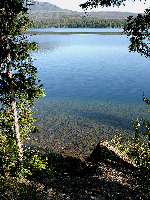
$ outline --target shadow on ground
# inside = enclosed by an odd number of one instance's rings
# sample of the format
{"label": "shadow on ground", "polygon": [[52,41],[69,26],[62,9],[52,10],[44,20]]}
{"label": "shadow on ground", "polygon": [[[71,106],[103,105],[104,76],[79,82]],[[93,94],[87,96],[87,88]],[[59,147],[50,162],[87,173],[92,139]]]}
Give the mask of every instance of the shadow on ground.
{"label": "shadow on ground", "polygon": [[128,163],[122,159],[114,152],[110,150],[106,147],[98,144],[87,160],[83,162],[79,159],[67,156],[66,157],[59,154],[52,153],[52,152],[46,155],[48,159],[48,164],[51,168],[53,172],[53,176],[51,178],[45,174],[36,179],[47,189],[48,193],[47,199],[63,199],[78,200],[82,199],[88,200],[93,199],[98,200],[107,199],[105,200],[113,199],[148,199],[148,197],[133,186],[133,174],[137,169],[132,165]]}

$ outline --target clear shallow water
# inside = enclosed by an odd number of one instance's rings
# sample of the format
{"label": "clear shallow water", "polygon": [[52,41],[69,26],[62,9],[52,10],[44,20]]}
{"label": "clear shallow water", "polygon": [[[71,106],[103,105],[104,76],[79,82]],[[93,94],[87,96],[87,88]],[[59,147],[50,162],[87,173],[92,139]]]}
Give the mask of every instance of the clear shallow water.
{"label": "clear shallow water", "polygon": [[[124,35],[99,35],[96,28],[94,35],[92,29],[92,34],[83,34],[77,29],[80,33],[75,35],[71,28],[72,34],[50,34],[36,35],[32,36],[32,40],[39,43],[39,49],[32,54],[34,60],[34,64],[38,69],[38,77],[44,85],[46,96],[44,99],[40,98],[35,105],[36,112],[35,115],[37,119],[37,125],[40,129],[40,133],[33,136],[33,140],[27,141],[27,144],[44,148],[46,147],[58,151],[59,147],[64,147],[64,151],[74,154],[85,154],[84,156],[90,153],[90,149],[93,149],[92,143],[96,145],[99,141],[109,139],[115,134],[120,133],[127,139],[133,134],[133,128],[131,120],[135,121],[139,117],[149,118],[148,109],[142,99],[143,91],[149,99],[150,89],[149,91],[150,81],[149,77],[150,71],[149,60],[136,53],[128,53],[129,39]],[[58,32],[63,30],[53,30]]]}

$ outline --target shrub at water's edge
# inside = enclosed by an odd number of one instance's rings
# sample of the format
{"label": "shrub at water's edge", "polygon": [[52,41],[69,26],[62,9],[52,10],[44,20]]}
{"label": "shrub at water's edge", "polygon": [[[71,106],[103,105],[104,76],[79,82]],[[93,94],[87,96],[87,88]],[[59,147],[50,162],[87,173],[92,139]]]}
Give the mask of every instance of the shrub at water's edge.
{"label": "shrub at water's edge", "polygon": [[121,134],[115,135],[112,139],[112,140],[107,143],[113,147],[115,151],[123,156],[125,156],[125,160],[126,159],[135,166],[136,166],[138,170],[134,173],[133,172],[134,180],[134,184],[138,187],[142,189],[142,191],[149,192],[150,192],[150,147],[148,144],[148,138],[149,137],[145,136],[145,140],[142,139],[140,135],[140,131],[139,126],[142,121],[140,120],[136,120],[138,121],[134,124],[135,130],[135,136],[127,143],[125,143],[123,142]]}

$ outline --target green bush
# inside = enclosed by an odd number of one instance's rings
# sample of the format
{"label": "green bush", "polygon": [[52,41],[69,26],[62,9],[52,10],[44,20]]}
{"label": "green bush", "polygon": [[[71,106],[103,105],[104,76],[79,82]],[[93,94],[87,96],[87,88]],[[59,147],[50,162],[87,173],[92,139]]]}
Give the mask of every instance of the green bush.
{"label": "green bush", "polygon": [[[110,142],[109,143],[109,144],[114,146],[118,150],[126,156],[128,157],[128,158],[131,162],[132,163],[137,166],[137,170],[134,174],[134,184],[144,191],[145,192],[150,192],[150,146],[148,146],[148,137],[145,133],[141,133],[139,128],[141,123],[143,124],[143,120],[139,120],[134,124],[135,130],[135,135],[126,145],[122,139],[122,138],[121,134],[118,134],[118,136],[114,136]],[[143,140],[143,134],[146,135],[145,136],[145,140]]]}
{"label": "green bush", "polygon": [[47,161],[47,157],[43,157],[41,152],[38,150],[31,150],[31,148],[30,147],[25,150],[24,149],[23,157],[21,173],[24,177],[35,177],[40,176],[44,173],[49,173],[50,175],[51,171],[51,170],[48,165]]}

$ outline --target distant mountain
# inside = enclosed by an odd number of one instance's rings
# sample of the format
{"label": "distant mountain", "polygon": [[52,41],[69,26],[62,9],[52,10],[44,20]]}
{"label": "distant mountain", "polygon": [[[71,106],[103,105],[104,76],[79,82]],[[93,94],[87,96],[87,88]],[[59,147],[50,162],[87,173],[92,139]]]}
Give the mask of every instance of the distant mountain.
{"label": "distant mountain", "polygon": [[35,5],[30,5],[30,10],[38,10],[47,11],[58,12],[69,11],[66,9],[62,9],[59,7],[48,2],[42,2],[34,1],[34,0],[30,2]]}
{"label": "distant mountain", "polygon": [[57,6],[47,2],[40,2],[32,0],[31,1],[31,3],[35,5],[29,5],[29,16],[30,20],[38,20],[55,19],[60,19],[62,16],[67,15],[71,15],[69,16],[75,15],[79,17],[79,19],[84,16],[89,17],[99,18],[110,19],[124,19],[131,15],[135,17],[136,15],[137,17],[137,13],[125,12],[111,11],[107,11],[89,12],[78,12],[65,9],[62,9]]}

